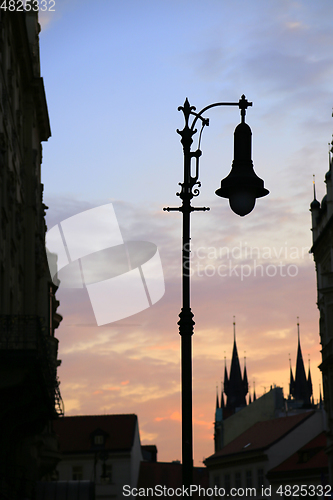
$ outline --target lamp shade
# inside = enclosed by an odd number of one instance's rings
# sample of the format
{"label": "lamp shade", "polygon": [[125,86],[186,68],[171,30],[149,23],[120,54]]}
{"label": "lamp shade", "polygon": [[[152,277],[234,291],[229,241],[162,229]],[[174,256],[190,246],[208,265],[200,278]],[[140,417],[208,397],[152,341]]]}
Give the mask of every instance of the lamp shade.
{"label": "lamp shade", "polygon": [[251,155],[251,151],[252,133],[249,125],[242,121],[236,128],[234,134],[234,159],[232,164],[232,168],[228,176],[221,181],[221,187],[216,190],[216,194],[221,197],[228,198],[231,209],[237,214],[241,216],[246,215],[252,211],[255,205],[256,198],[262,197],[268,194],[268,190],[264,188],[264,181],[258,177],[254,171]]}

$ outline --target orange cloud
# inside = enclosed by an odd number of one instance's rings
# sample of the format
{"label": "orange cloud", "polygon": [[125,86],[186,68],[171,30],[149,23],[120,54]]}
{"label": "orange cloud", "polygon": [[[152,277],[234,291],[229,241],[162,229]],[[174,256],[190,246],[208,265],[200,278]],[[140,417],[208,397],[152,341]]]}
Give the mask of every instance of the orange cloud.
{"label": "orange cloud", "polygon": [[151,346],[147,349],[152,351],[155,350],[175,350],[179,351],[179,343],[178,343],[175,342],[171,343],[163,345],[157,345]]}
{"label": "orange cloud", "polygon": [[157,421],[170,420],[181,421],[181,416],[179,412],[178,411],[174,411],[170,416],[164,417],[155,417],[155,421]]}

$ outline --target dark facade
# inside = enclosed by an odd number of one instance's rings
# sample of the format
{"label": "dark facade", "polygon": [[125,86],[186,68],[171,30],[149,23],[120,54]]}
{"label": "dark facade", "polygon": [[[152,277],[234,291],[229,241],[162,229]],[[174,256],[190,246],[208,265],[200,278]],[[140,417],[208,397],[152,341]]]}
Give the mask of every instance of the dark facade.
{"label": "dark facade", "polygon": [[[140,465],[140,470],[137,489],[144,488],[146,492],[150,488],[154,493],[154,488],[161,485],[168,493],[167,498],[176,500],[180,498],[180,493],[182,490],[182,464],[173,462],[169,463],[163,462],[146,462],[142,461]],[[191,498],[195,499],[204,498],[212,498],[203,493],[206,491],[209,486],[209,477],[207,467],[193,467],[193,485]],[[156,489],[154,494],[148,496],[153,499],[166,497],[166,495],[161,496],[161,490]]]}
{"label": "dark facade", "polygon": [[[73,416],[65,417],[53,422],[53,427],[59,439],[59,447],[62,455],[61,460],[57,467],[58,478],[63,487],[67,482],[73,488],[72,482],[91,481],[94,485],[96,500],[121,499],[125,497],[123,488],[126,484],[131,488],[137,487],[140,465],[143,459],[140,438],[138,420],[137,416],[133,414],[123,415],[103,415]],[[70,498],[81,500],[81,496],[72,497],[68,496]],[[82,499],[87,497],[82,495]]]}
{"label": "dark facade", "polygon": [[[310,206],[312,221],[313,245],[311,251],[313,255],[315,263],[317,279],[317,304],[320,314],[319,328],[322,358],[322,362],[319,368],[322,372],[323,384],[324,405],[328,418],[327,445],[326,449],[329,460],[329,469],[331,484],[333,480],[333,215],[332,164],[331,153],[329,159],[329,169],[325,177],[326,189],[326,193],[321,202],[316,199],[315,187],[314,190],[314,198]],[[333,147],[330,152],[333,152]]]}
{"label": "dark facade", "polygon": [[[323,416],[321,410],[306,410],[300,413],[257,422],[228,443],[223,448],[204,460],[204,463],[209,470],[210,486],[223,487],[226,491],[225,497],[231,497],[231,488],[256,488],[256,493],[253,492],[249,495],[253,498],[269,498],[277,500],[283,497],[276,493],[278,486],[319,485],[327,479],[321,473],[327,471],[322,454],[322,442],[313,442],[323,431]],[[271,473],[277,471],[280,464],[285,468],[286,462],[290,465],[294,474],[289,477],[285,475],[279,477]],[[266,488],[274,484],[275,487],[263,493],[262,486]],[[299,457],[303,460],[304,464],[298,464]],[[236,498],[245,498],[245,494]],[[314,460],[309,460],[315,455]],[[248,406],[244,411],[252,406]],[[276,482],[276,477],[280,478]]]}
{"label": "dark facade", "polygon": [[[321,432],[314,438],[279,465],[268,472],[267,477],[275,490],[282,484],[297,485],[302,484],[328,486],[328,458],[325,452],[326,444],[326,436],[325,432]],[[325,487],[324,492],[330,491]],[[321,488],[317,488],[317,491],[320,492]]]}
{"label": "dark facade", "polygon": [[12,12],[1,10],[0,17],[0,240],[0,393],[1,397],[0,420],[1,437],[0,458],[0,499],[34,499],[36,482],[43,478],[49,478],[58,460],[57,446],[49,422],[63,413],[62,402],[57,381],[57,358],[58,342],[53,331],[58,327],[61,317],[57,312],[58,303],[55,298],[56,286],[52,284],[49,274],[45,248],[45,237],[46,227],[44,218],[46,207],[42,200],[43,187],[41,183],[42,141],[47,141],[51,134],[43,81],[40,75],[39,54],[39,26],[36,12]]}

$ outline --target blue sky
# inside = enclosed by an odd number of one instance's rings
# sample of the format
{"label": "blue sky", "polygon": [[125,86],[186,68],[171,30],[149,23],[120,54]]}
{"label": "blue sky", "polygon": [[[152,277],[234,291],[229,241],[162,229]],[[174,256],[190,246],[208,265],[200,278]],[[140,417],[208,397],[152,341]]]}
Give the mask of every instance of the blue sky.
{"label": "blue sky", "polygon": [[[182,149],[176,129],[183,128],[183,116],[177,109],[187,98],[198,110],[215,101],[238,101],[243,92],[253,104],[246,116],[253,133],[253,160],[257,174],[263,179],[271,195],[258,201],[253,213],[242,219],[231,212],[226,201],[213,194],[230,169],[233,151],[233,130],[239,122],[238,108],[213,109],[207,114],[211,125],[203,131],[201,169],[202,190],[196,204],[211,206],[211,212],[193,215],[192,234],[194,264],[218,266],[217,257],[208,256],[208,248],[259,247],[261,263],[297,265],[298,276],[252,276],[245,278],[194,275],[192,284],[196,331],[194,338],[195,463],[212,452],[212,425],[216,383],[222,377],[224,352],[230,360],[232,343],[232,318],[235,314],[241,357],[246,350],[249,380],[255,379],[258,394],[275,382],[287,392],[289,351],[293,362],[296,356],[296,316],[300,317],[304,359],[310,352],[317,399],[320,374],[316,367],[320,361],[314,264],[305,250],[311,247],[309,204],[312,196],[312,175],[316,173],[318,198],[325,194],[324,176],[328,166],[328,147],[333,129],[332,114],[333,40],[332,23],[333,5],[331,1],[253,0],[220,1],[154,0],[133,1],[93,0],[56,0],[56,11],[41,14],[41,71],[45,84],[52,136],[43,147],[44,202],[49,206],[47,221],[49,227],[80,211],[112,201],[125,239],[153,241],[159,247],[166,281],[166,294],[158,304],[128,320],[100,329],[89,326],[83,299],[59,289],[60,311],[65,317],[58,333],[63,364],[59,371],[68,414],[137,412],[144,442],[158,444],[160,461],[180,458],[179,402],[179,339],[176,324],[180,306],[180,215],[163,213],[162,206],[178,206],[175,194],[182,179]],[[205,259],[195,259],[195,249],[206,248]],[[271,248],[271,258],[263,256],[266,247]],[[243,255],[241,261],[255,263]],[[91,373],[86,378],[82,365]]]}
{"label": "blue sky", "polygon": [[[237,1],[233,4],[219,1],[204,2],[107,2],[58,2],[55,13],[48,13],[49,23],[41,35],[42,72],[45,80],[53,137],[44,152],[48,167],[44,169],[45,183],[50,193],[62,191],[88,198],[111,197],[142,202],[148,199],[161,203],[161,196],[170,198],[177,184],[181,165],[181,151],[175,129],[182,126],[182,115],[176,110],[186,97],[199,109],[211,102],[237,100],[243,92],[254,104],[247,117],[254,134],[254,163],[268,181],[278,182],[288,165],[290,169],[299,163],[291,154],[312,142],[316,143],[323,133],[330,135],[330,82],[332,77],[331,50],[332,35],[329,12],[333,8],[329,2],[259,1],[253,2]],[[236,108],[211,111],[211,130],[206,131],[203,144],[207,150],[207,161],[216,159],[206,175],[217,183],[230,166],[232,153],[232,131],[238,120]],[[64,168],[67,176],[58,175]],[[323,144],[323,159],[327,150]],[[161,181],[158,172],[165,173]]]}

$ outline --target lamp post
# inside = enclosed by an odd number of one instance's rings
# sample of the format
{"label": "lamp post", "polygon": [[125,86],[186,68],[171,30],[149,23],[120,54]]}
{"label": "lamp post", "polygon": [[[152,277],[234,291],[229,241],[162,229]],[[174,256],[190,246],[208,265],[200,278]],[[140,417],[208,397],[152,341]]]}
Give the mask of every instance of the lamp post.
{"label": "lamp post", "polygon": [[[208,109],[219,106],[238,106],[241,112],[241,123],[236,127],[234,135],[234,159],[231,171],[227,177],[221,181],[221,187],[215,191],[218,196],[228,198],[231,209],[240,216],[244,216],[253,210],[256,198],[263,197],[270,192],[264,188],[264,182],[255,174],[251,157],[251,129],[245,122],[246,108],[253,105],[243,95],[238,103],[216,103],[208,105],[198,113],[195,112],[196,108],[190,105],[188,99],[178,110],[183,112],[185,123],[183,130],[176,130],[181,137],[184,155],[184,182],[180,184],[181,190],[177,195],[182,199],[182,206],[177,208],[169,207],[162,209],[166,211],[178,211],[183,213],[182,266],[182,307],[179,316],[179,333],[181,337],[181,375],[182,397],[182,478],[184,487],[189,487],[193,480],[193,442],[192,419],[192,339],[194,323],[190,303],[190,214],[194,211],[205,211],[210,209],[206,207],[192,207],[191,202],[192,198],[198,195],[201,184],[199,180],[199,159],[202,153],[199,148],[195,151],[191,152],[192,137],[197,131],[195,127],[197,121],[201,119],[201,129],[199,139],[199,147],[202,132],[204,127],[209,125],[209,119],[202,116]],[[191,166],[192,158],[195,158],[195,176],[191,175]],[[194,118],[190,125],[189,120],[192,114]]]}

